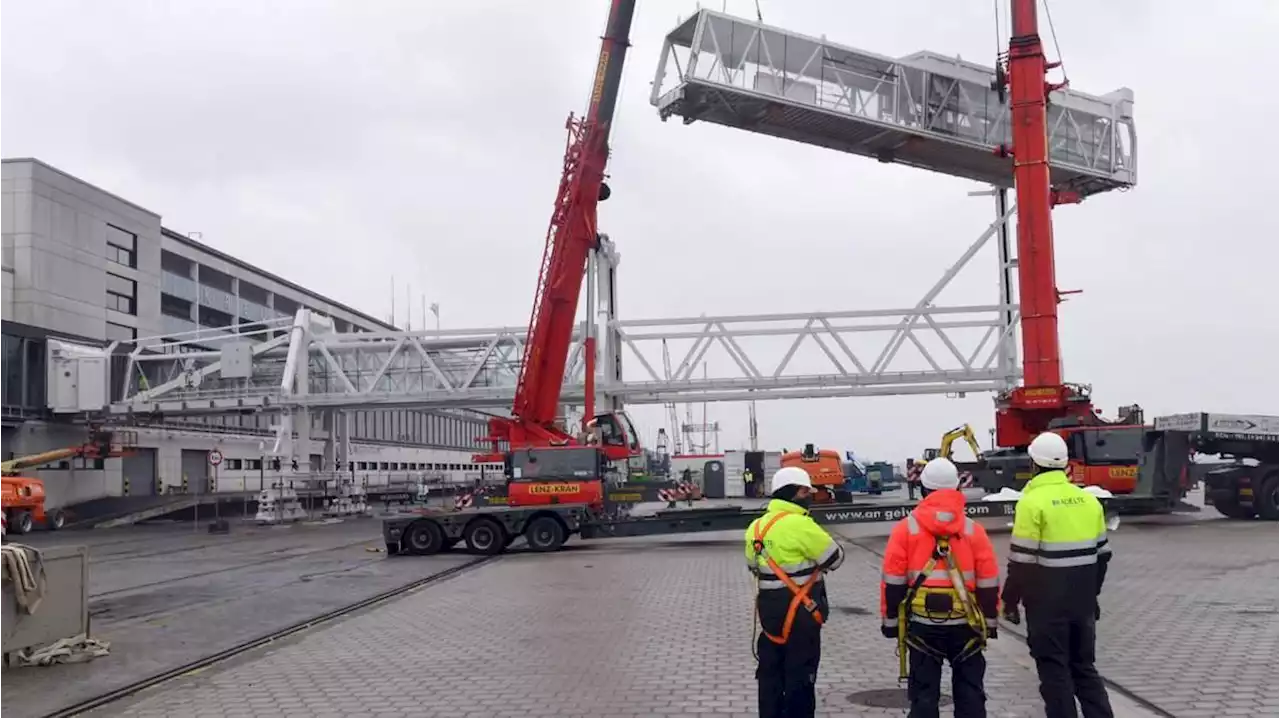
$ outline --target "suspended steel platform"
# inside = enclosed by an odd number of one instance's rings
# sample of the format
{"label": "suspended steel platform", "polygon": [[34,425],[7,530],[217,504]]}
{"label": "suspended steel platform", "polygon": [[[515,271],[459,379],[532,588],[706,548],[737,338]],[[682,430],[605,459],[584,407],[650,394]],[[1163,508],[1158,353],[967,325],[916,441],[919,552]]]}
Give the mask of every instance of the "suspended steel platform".
{"label": "suspended steel platform", "polygon": [[[1006,187],[1013,187],[1012,160],[998,151],[1010,143],[1010,109],[993,88],[995,69],[926,51],[894,59],[704,9],[686,20],[667,35],[650,99],[664,120],[677,115],[686,123],[704,121]],[[1054,186],[1086,196],[1136,185],[1136,146],[1132,90],[1123,88],[1099,97],[1072,90],[1051,93],[1049,113],[1051,170]]]}

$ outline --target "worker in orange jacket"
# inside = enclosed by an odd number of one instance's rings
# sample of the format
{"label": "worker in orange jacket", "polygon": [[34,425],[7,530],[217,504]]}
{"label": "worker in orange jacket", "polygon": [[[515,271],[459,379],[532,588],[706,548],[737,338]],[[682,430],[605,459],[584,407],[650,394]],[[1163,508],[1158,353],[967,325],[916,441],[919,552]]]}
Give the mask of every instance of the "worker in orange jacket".
{"label": "worker in orange jacket", "polygon": [[909,515],[896,524],[888,540],[883,562],[882,599],[882,632],[885,637],[898,639],[902,657],[901,672],[907,679],[911,718],[937,718],[944,660],[951,664],[955,718],[984,718],[986,714],[984,685],[986,641],[995,638],[998,612],[998,562],[985,528],[964,515],[965,496],[958,490],[959,478],[955,465],[944,457],[929,461],[921,472],[922,500]]}

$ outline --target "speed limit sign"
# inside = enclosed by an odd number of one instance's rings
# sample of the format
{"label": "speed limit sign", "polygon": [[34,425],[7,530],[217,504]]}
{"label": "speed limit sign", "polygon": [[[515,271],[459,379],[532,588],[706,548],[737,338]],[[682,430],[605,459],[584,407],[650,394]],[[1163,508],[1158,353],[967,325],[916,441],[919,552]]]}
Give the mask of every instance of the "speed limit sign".
{"label": "speed limit sign", "polygon": [[212,449],[208,455],[208,461],[210,465],[216,466],[222,463],[223,459],[222,453],[216,449]]}

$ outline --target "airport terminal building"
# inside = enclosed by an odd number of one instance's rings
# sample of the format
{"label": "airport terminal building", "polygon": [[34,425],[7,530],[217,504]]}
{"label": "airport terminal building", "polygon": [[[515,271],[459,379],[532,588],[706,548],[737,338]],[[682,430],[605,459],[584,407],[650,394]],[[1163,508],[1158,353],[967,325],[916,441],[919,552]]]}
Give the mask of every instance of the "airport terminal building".
{"label": "airport terminal building", "polygon": [[[52,416],[47,402],[49,338],[99,347],[148,337],[193,332],[211,336],[255,330],[261,321],[292,316],[302,306],[331,319],[339,332],[396,330],[394,326],[162,226],[162,216],[35,159],[3,159],[2,207],[3,237],[2,363],[3,451],[5,459],[81,444],[87,436],[85,423]],[[33,472],[44,480],[52,507],[111,496],[206,490],[209,486],[208,452],[216,448],[226,459],[217,474],[217,490],[253,490],[273,480],[274,462],[263,459],[273,431],[269,414],[230,414],[217,416],[176,418],[129,430],[139,449],[120,459],[62,461]],[[450,473],[464,480],[479,469],[469,462],[485,429],[482,417],[466,411],[388,409],[354,412],[351,465],[358,474]],[[329,471],[318,454],[311,456],[311,472]]]}

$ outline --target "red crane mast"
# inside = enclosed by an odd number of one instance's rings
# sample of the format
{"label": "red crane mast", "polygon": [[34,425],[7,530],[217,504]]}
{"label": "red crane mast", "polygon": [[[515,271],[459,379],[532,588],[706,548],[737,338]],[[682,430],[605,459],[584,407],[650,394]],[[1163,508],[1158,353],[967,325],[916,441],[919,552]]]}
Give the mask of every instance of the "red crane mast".
{"label": "red crane mast", "polygon": [[[511,418],[497,417],[490,420],[488,440],[497,454],[503,441],[511,448],[573,445],[574,437],[556,424],[563,379],[577,319],[577,310],[589,252],[598,245],[597,206],[611,193],[604,180],[609,151],[608,138],[614,116],[636,0],[612,0],[587,110],[582,118],[571,114],[567,122],[568,138],[561,179],[546,240]],[[595,339],[586,338],[586,414],[605,436],[604,447],[610,458],[624,458],[637,448],[633,430],[625,416],[610,414],[594,417]]]}
{"label": "red crane mast", "polygon": [[[1062,294],[1057,290],[1054,257],[1052,209],[1055,205],[1080,202],[1080,196],[1074,192],[1057,190],[1051,186],[1048,134],[1048,94],[1068,85],[1048,83],[1046,73],[1060,64],[1046,62],[1043,44],[1038,33],[1037,0],[1011,0],[1011,35],[1009,44],[1007,80],[1010,100],[1012,147],[1001,147],[999,152],[1013,156],[1016,200],[1018,208],[1017,235],[1020,318],[1024,381],[1022,386],[997,399],[996,438],[998,445],[1009,447],[1027,446],[1035,435],[1047,429],[1053,420],[1073,416],[1089,422],[1096,419],[1089,397],[1078,387],[1063,383],[1057,312]],[[1004,82],[998,71],[997,82]]]}

